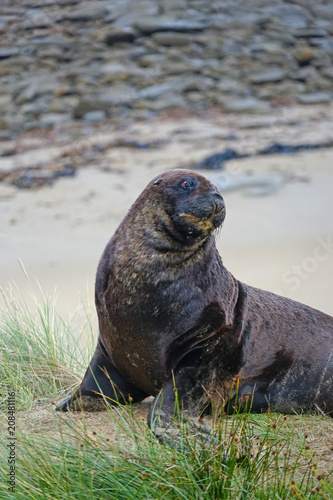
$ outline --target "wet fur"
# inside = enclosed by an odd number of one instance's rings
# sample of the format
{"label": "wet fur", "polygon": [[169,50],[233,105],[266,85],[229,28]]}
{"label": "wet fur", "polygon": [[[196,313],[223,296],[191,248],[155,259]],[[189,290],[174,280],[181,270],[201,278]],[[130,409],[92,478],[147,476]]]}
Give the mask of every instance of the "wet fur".
{"label": "wet fur", "polygon": [[[277,411],[286,413],[321,410],[333,414],[333,318],[321,312],[286,298],[242,284],[227,271],[216,248],[213,230],[221,227],[225,214],[223,202],[216,189],[208,180],[194,172],[178,170],[167,172],[151,182],[133,205],[106,247],[98,267],[96,282],[96,306],[99,320],[100,336],[95,355],[77,392],[59,405],[59,409],[77,408],[81,405],[88,410],[99,409],[90,403],[102,391],[110,402],[140,401],[148,395],[156,396],[148,420],[158,436],[171,422],[174,409],[174,383],[184,412],[188,417],[200,416],[210,403],[212,395],[219,406],[232,408],[236,401],[236,388],[238,380],[238,398],[253,393],[252,412]],[[183,178],[196,179],[195,189],[185,195],[179,186]],[[162,416],[157,427],[157,411]]]}

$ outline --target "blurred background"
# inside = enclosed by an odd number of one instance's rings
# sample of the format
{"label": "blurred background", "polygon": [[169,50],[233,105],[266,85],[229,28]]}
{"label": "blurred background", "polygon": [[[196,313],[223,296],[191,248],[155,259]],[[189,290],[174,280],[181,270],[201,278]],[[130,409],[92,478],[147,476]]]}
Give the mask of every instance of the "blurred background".
{"label": "blurred background", "polygon": [[333,266],[333,3],[329,0],[266,1],[133,0],[2,0],[0,11],[0,287],[17,287],[24,296],[29,296],[27,279],[19,263],[20,258],[35,290],[37,279],[45,293],[53,295],[56,290],[58,308],[65,316],[88,302],[93,310],[94,281],[97,264],[104,247],[131,204],[152,177],[169,168],[198,168],[218,185],[226,200],[227,219],[218,239],[218,247],[227,268],[241,281],[291,297],[333,315],[332,283]]}

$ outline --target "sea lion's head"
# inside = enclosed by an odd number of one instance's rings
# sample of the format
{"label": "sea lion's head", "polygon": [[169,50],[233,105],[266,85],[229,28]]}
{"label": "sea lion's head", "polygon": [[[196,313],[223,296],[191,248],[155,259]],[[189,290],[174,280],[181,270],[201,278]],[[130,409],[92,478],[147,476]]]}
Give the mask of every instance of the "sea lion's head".
{"label": "sea lion's head", "polygon": [[158,223],[159,229],[163,231],[171,238],[179,243],[187,245],[193,245],[206,238],[216,229],[222,225],[225,217],[225,206],[224,201],[216,186],[203,176],[191,170],[178,169],[168,171],[155,178],[147,187],[150,190],[155,192],[154,200],[155,206],[158,206],[159,219]]}

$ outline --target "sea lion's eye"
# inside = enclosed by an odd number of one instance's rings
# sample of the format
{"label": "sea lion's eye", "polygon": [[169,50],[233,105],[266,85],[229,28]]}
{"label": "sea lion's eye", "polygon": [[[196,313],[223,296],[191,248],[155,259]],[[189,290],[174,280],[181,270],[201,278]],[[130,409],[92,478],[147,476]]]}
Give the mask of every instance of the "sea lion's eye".
{"label": "sea lion's eye", "polygon": [[189,180],[182,180],[180,184],[180,186],[183,190],[187,190],[193,187],[193,182]]}

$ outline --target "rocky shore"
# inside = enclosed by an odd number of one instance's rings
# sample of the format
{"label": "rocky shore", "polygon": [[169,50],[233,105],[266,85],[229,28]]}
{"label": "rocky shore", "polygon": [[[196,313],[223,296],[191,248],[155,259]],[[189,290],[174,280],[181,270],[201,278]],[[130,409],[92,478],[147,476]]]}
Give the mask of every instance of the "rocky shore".
{"label": "rocky shore", "polygon": [[146,120],[160,112],[176,108],[199,112],[217,106],[222,112],[269,114],[278,106],[298,104],[327,104],[333,102],[333,4],[326,0],[269,1],[265,0],[206,1],[202,0],[140,0],[2,0],[0,10],[0,139],[4,141],[17,138],[22,132],[33,129],[54,129],[71,124],[79,129],[82,124],[97,124],[121,118]]}

